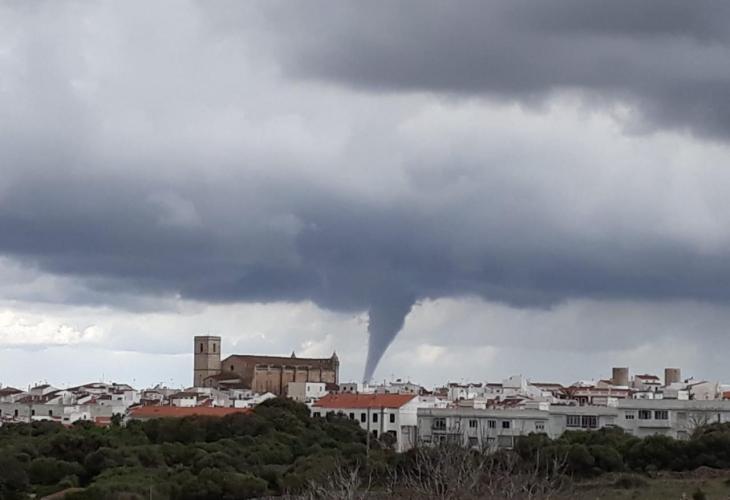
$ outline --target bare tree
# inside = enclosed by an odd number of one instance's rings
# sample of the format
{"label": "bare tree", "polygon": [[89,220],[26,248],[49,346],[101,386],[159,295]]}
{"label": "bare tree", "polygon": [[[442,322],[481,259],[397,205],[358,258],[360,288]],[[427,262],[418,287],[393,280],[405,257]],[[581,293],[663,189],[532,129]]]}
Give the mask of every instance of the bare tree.
{"label": "bare tree", "polygon": [[549,460],[544,460],[538,455],[533,462],[527,462],[514,452],[506,449],[491,454],[487,448],[478,449],[472,448],[451,442],[431,447],[422,447],[412,450],[409,464],[397,471],[393,471],[390,483],[391,491],[401,497],[412,495],[416,498],[447,500],[454,499],[548,499],[559,493],[565,493],[567,482],[565,457],[553,457]]}
{"label": "bare tree", "polygon": [[349,468],[342,466],[336,467],[333,472],[329,474],[319,481],[311,481],[307,490],[301,498],[311,500],[363,500],[368,498],[371,487],[372,480],[372,476],[368,475],[367,481],[363,480],[362,473],[359,466]]}

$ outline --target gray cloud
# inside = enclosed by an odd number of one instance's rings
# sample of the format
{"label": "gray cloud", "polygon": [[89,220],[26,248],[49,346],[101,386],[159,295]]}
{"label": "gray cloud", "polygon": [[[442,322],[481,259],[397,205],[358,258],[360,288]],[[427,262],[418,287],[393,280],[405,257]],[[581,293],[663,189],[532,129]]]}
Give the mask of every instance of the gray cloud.
{"label": "gray cloud", "polygon": [[428,91],[466,96],[481,95],[533,104],[540,103],[558,91],[579,91],[593,103],[621,102],[638,110],[634,126],[688,130],[699,135],[726,139],[730,133],[730,53],[728,45],[730,41],[730,7],[712,2],[650,1],[639,4],[626,0],[611,2],[562,0],[538,3],[520,0],[512,2],[465,1],[456,6],[439,2],[370,2],[367,6],[348,3],[333,5],[326,2],[297,9],[286,3],[265,2],[273,49],[291,76],[326,80],[368,91]]}
{"label": "gray cloud", "polygon": [[[464,4],[460,10],[433,5],[409,12],[399,3],[378,3],[367,16],[352,6],[337,5],[330,14],[265,5],[216,11],[196,2],[175,8],[177,22],[162,25],[138,17],[134,6],[65,6],[53,3],[15,9],[5,6],[0,45],[0,159],[0,255],[82,283],[88,291],[68,293],[67,302],[114,303],[116,293],[129,308],[138,307],[128,296],[180,296],[205,302],[311,301],[336,311],[370,311],[369,378],[416,299],[474,295],[519,306],[548,307],[568,298],[728,301],[730,270],[727,265],[730,221],[724,209],[730,175],[716,166],[727,150],[678,135],[639,138],[622,136],[606,108],[585,112],[556,91],[578,88],[609,104],[618,98],[635,105],[654,126],[725,137],[726,35],[720,12],[709,16],[699,5],[669,4],[654,18],[644,5],[627,15],[628,2],[560,4],[555,10],[516,2],[507,4]],[[539,114],[480,99],[444,100],[430,92],[543,102]],[[163,4],[153,6],[150,19],[164,19],[168,12]],[[429,91],[394,93],[381,90]]]}

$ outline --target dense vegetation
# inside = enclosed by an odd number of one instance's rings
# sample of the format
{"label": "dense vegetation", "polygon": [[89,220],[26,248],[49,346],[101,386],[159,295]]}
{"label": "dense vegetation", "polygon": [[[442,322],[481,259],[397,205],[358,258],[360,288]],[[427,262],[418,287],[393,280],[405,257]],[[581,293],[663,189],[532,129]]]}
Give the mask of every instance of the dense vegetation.
{"label": "dense vegetation", "polygon": [[[363,462],[366,454],[365,435],[355,423],[343,418],[311,419],[307,407],[281,398],[259,405],[252,414],[233,414],[223,418],[197,417],[130,422],[126,427],[115,426],[106,429],[80,424],[67,428],[51,422],[0,426],[0,498],[26,498],[29,492],[43,494],[75,486],[85,487],[84,491],[74,494],[72,498],[107,498],[120,491],[139,494],[144,497],[185,499],[242,498],[301,491],[311,483],[339,468]],[[376,442],[368,460],[376,469],[390,453]]]}
{"label": "dense vegetation", "polygon": [[525,460],[549,460],[554,457],[565,457],[566,467],[569,472],[578,476],[593,476],[606,472],[629,471],[640,472],[671,471],[688,471],[703,467],[719,469],[730,469],[730,424],[711,424],[697,429],[689,440],[678,440],[665,436],[657,435],[640,439],[627,434],[617,428],[605,428],[594,432],[570,431],[563,434],[560,438],[552,440],[543,435],[534,434],[520,438],[516,445],[516,451]]}
{"label": "dense vegetation", "polygon": [[30,493],[40,496],[68,488],[79,488],[70,499],[118,498],[229,499],[302,494],[311,498],[359,498],[356,492],[377,491],[377,498],[524,498],[538,498],[545,493],[565,492],[574,481],[622,473],[617,487],[641,485],[642,477],[657,471],[689,471],[703,466],[718,469],[730,469],[730,425],[717,424],[699,428],[688,442],[660,436],[638,439],[613,428],[590,432],[568,432],[556,440],[535,434],[518,439],[514,452],[484,453],[446,444],[436,448],[420,448],[399,455],[390,450],[389,444],[372,439],[367,450],[365,435],[356,423],[343,417],[311,418],[307,407],[287,400],[275,399],[258,406],[252,414],[234,414],[223,418],[197,417],[131,422],[125,427],[117,425],[104,429],[81,423],[68,428],[49,422],[0,426],[0,499],[27,498]]}

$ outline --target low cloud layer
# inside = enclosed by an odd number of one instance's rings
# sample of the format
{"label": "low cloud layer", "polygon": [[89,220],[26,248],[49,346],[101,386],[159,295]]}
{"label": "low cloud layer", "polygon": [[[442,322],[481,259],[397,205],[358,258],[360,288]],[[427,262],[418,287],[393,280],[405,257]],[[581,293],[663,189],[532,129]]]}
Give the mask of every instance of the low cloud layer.
{"label": "low cloud layer", "polygon": [[[37,274],[38,286],[0,284],[4,299],[114,308],[130,313],[175,307],[177,299],[209,303],[312,303],[346,315],[369,311],[370,350],[364,376],[369,378],[415,303],[428,299],[473,297],[526,310],[545,310],[571,300],[662,302],[688,301],[725,307],[730,296],[730,216],[725,209],[730,174],[724,167],[728,152],[727,13],[678,3],[648,6],[563,2],[553,5],[466,3],[459,10],[431,4],[412,10],[404,3],[377,3],[367,15],[351,5],[302,9],[277,3],[209,5],[197,2],[134,4],[10,4],[0,7],[0,241],[3,267]],[[690,332],[701,342],[710,341],[704,332]]]}

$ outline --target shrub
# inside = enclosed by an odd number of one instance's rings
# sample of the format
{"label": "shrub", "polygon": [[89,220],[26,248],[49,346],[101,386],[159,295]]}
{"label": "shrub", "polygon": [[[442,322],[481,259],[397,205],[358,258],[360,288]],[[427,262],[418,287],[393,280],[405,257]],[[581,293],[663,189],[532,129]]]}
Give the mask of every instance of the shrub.
{"label": "shrub", "polygon": [[622,474],[613,484],[614,488],[629,489],[644,488],[648,486],[648,482],[643,478],[637,475],[633,474]]}
{"label": "shrub", "polygon": [[52,458],[37,458],[31,462],[29,469],[29,475],[30,479],[33,484],[50,485],[56,484],[65,477],[70,476],[77,476],[83,474],[84,471],[82,466],[75,462],[70,462],[59,460]]}
{"label": "shrub", "polygon": [[705,500],[707,499],[707,495],[702,489],[698,487],[692,494],[692,499],[695,500]]}

